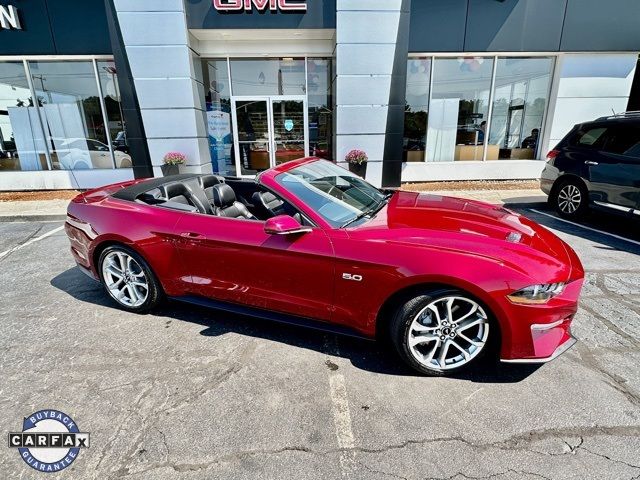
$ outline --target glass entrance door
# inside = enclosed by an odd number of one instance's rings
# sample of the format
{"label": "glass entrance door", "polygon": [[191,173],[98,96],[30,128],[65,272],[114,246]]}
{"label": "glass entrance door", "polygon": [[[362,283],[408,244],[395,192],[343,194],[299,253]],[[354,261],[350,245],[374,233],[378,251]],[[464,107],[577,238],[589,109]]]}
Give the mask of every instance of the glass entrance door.
{"label": "glass entrance door", "polygon": [[253,99],[249,100],[238,100],[233,102],[233,109],[234,141],[236,145],[236,171],[244,175],[253,175],[270,167],[271,134],[270,129],[269,103],[267,99]]}
{"label": "glass entrance door", "polygon": [[295,100],[271,99],[272,111],[273,145],[272,143],[273,159],[272,165],[278,165],[287,161],[307,156],[306,134],[307,130],[306,123],[305,106],[303,100]]}
{"label": "glass entrance door", "polygon": [[254,175],[273,166],[295,159],[304,157],[308,155],[308,119],[305,96],[274,96],[272,97],[237,97],[232,100],[232,109],[237,171],[244,176]]}

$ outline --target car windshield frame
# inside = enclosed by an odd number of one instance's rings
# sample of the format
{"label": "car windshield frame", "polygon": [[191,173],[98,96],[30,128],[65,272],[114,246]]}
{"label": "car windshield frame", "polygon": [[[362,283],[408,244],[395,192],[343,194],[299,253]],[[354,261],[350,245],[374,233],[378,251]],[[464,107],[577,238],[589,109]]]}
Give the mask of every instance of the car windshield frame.
{"label": "car windshield frame", "polygon": [[388,197],[384,192],[347,170],[325,160],[319,160],[298,165],[275,176],[276,183],[282,188],[298,199],[325,222],[333,228],[344,228],[361,219],[370,218],[386,204]]}

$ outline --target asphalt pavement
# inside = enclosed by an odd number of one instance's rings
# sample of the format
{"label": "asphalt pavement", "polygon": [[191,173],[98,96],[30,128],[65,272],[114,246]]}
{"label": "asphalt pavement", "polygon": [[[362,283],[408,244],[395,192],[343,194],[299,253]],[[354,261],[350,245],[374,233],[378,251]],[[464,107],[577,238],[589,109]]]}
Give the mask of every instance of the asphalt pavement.
{"label": "asphalt pavement", "polygon": [[[82,431],[90,432],[91,443],[66,470],[49,478],[222,479],[481,479],[640,479],[640,225],[622,219],[596,216],[582,226],[561,221],[542,204],[514,198],[505,203],[555,231],[577,251],[588,273],[574,329],[578,344],[558,359],[543,366],[502,365],[455,378],[429,378],[415,375],[378,344],[172,303],[147,316],[119,311],[100,286],[75,269],[61,221],[0,222],[0,432],[20,431],[23,417],[43,408],[56,408],[72,416]],[[43,478],[22,461],[18,452],[0,445],[0,478]]]}

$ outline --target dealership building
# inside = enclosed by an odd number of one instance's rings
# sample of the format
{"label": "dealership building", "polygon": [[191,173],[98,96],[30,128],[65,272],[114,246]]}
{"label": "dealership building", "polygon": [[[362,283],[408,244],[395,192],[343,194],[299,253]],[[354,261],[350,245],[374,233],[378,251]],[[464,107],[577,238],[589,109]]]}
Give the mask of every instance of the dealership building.
{"label": "dealership building", "polygon": [[640,107],[640,73],[636,74],[640,49],[639,0],[293,0],[0,0],[0,190],[82,188],[135,178],[161,175],[164,155],[177,150],[188,157],[182,172],[215,172],[246,177],[283,162],[311,154],[342,164],[351,149],[363,149],[368,155],[366,178],[374,184],[389,186],[412,181],[538,178],[547,153],[576,123]]}

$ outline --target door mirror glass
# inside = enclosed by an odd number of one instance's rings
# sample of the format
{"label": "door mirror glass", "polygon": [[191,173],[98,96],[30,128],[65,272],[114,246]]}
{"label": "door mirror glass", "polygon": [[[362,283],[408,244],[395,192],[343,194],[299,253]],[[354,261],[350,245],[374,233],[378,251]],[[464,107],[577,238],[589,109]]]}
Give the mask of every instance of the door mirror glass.
{"label": "door mirror glass", "polygon": [[279,215],[268,219],[265,223],[264,229],[265,233],[272,235],[278,235],[299,234],[311,232],[311,228],[303,226],[294,218],[288,215]]}

